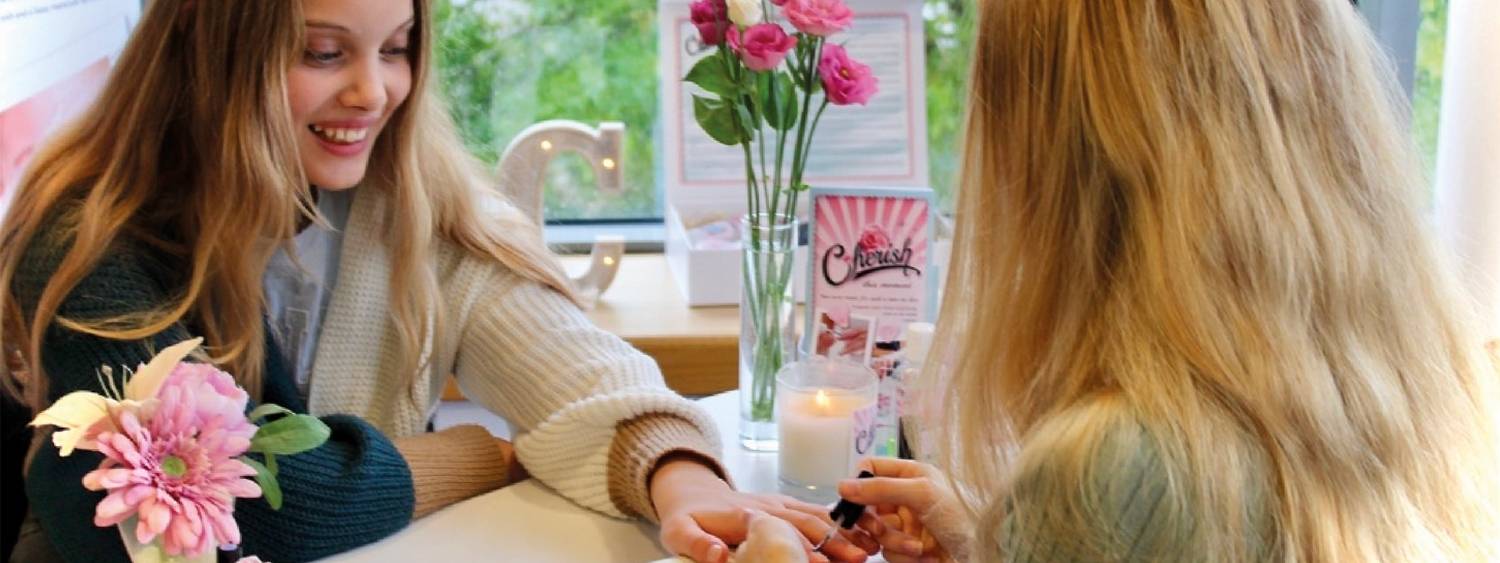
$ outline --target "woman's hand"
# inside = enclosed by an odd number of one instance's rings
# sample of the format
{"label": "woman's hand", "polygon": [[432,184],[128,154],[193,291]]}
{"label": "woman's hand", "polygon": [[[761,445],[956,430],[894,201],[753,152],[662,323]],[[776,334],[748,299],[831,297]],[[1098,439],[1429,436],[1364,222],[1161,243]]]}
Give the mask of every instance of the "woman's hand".
{"label": "woman's hand", "polygon": [[809,563],[813,553],[803,536],[785,520],[763,513],[750,513],[746,512],[748,537],[736,550],[735,556],[736,562],[751,563]]}
{"label": "woman's hand", "polygon": [[833,525],[825,508],[782,496],[754,494],[735,491],[706,466],[690,457],[680,457],[662,462],[650,478],[650,494],[661,523],[661,543],[669,552],[707,563],[723,563],[729,561],[732,547],[747,542],[754,514],[766,514],[785,521],[800,534],[801,542],[809,561],[816,563],[837,562],[859,563],[879,550],[875,540],[862,533],[839,533],[818,551],[812,549],[814,543],[820,541]]}
{"label": "woman's hand", "polygon": [[973,535],[973,525],[956,496],[940,472],[932,466],[914,461],[884,458],[862,460],[860,467],[876,474],[873,478],[844,480],[839,486],[839,493],[844,499],[868,506],[867,511],[859,522],[859,527],[879,542],[884,551],[886,559],[892,563],[967,560],[969,543]]}

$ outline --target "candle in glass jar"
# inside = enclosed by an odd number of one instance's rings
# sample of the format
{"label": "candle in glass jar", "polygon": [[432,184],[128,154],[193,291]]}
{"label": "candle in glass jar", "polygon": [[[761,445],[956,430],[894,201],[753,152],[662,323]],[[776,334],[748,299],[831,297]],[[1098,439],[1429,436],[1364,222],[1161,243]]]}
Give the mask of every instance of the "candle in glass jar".
{"label": "candle in glass jar", "polygon": [[820,362],[790,366],[778,379],[778,427],[780,479],[791,495],[813,502],[833,500],[835,483],[852,475],[858,460],[873,453],[877,398],[874,374],[862,366]]}

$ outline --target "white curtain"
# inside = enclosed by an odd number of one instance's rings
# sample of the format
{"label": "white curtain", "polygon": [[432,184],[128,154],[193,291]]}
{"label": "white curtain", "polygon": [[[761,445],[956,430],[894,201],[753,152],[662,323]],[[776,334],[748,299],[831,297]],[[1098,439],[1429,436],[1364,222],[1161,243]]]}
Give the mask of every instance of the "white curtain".
{"label": "white curtain", "polygon": [[1461,261],[1465,283],[1474,301],[1486,338],[1500,339],[1500,0],[1450,0],[1436,179],[1437,194],[1436,219],[1440,230]]}

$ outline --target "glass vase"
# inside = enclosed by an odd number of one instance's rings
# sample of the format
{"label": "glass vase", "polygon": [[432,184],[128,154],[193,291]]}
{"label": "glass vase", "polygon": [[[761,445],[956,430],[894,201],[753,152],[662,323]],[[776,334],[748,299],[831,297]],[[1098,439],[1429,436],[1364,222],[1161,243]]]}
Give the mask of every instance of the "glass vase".
{"label": "glass vase", "polygon": [[219,558],[219,554],[216,550],[210,549],[197,556],[170,556],[161,547],[160,539],[144,544],[138,541],[136,534],[138,516],[132,516],[116,525],[125,549],[132,563],[215,563]]}
{"label": "glass vase", "polygon": [[793,264],[797,240],[797,220],[793,217],[763,214],[745,216],[741,221],[742,250],[741,327],[739,346],[740,435],[742,447],[755,451],[775,451],[777,447],[775,416],[776,375],[783,365],[796,360],[796,332],[794,323]]}

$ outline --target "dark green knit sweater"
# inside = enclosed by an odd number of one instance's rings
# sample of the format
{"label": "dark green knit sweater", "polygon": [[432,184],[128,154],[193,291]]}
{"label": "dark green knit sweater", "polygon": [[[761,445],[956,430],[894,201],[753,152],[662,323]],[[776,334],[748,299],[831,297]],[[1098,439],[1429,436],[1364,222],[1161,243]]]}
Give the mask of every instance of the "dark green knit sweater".
{"label": "dark green knit sweater", "polygon": [[[404,527],[410,520],[415,502],[409,468],[390,441],[369,424],[353,416],[324,416],[333,436],[321,447],[298,455],[278,457],[278,480],[285,496],[282,509],[274,512],[263,499],[240,499],[233,514],[243,534],[242,552],[280,563],[316,559],[376,541]],[[95,508],[105,494],[87,491],[82,485],[83,476],[100,465],[102,454],[80,450],[63,459],[48,440],[29,467],[24,486],[32,509],[59,554],[70,563],[128,562],[116,527],[100,528],[92,523]],[[73,319],[100,319],[149,309],[166,303],[176,285],[176,273],[187,268],[149,250],[145,245],[121,243],[72,291],[61,306],[60,315]],[[77,390],[101,391],[96,376],[99,367],[111,366],[118,378],[124,367],[132,368],[150,359],[153,352],[194,336],[189,328],[177,325],[143,341],[112,341],[71,331],[54,324],[46,334],[41,361],[49,381],[50,401]],[[44,287],[70,245],[57,232],[40,234],[29,247],[11,288],[29,319]],[[272,339],[268,337],[262,398],[301,413],[306,409]]]}

